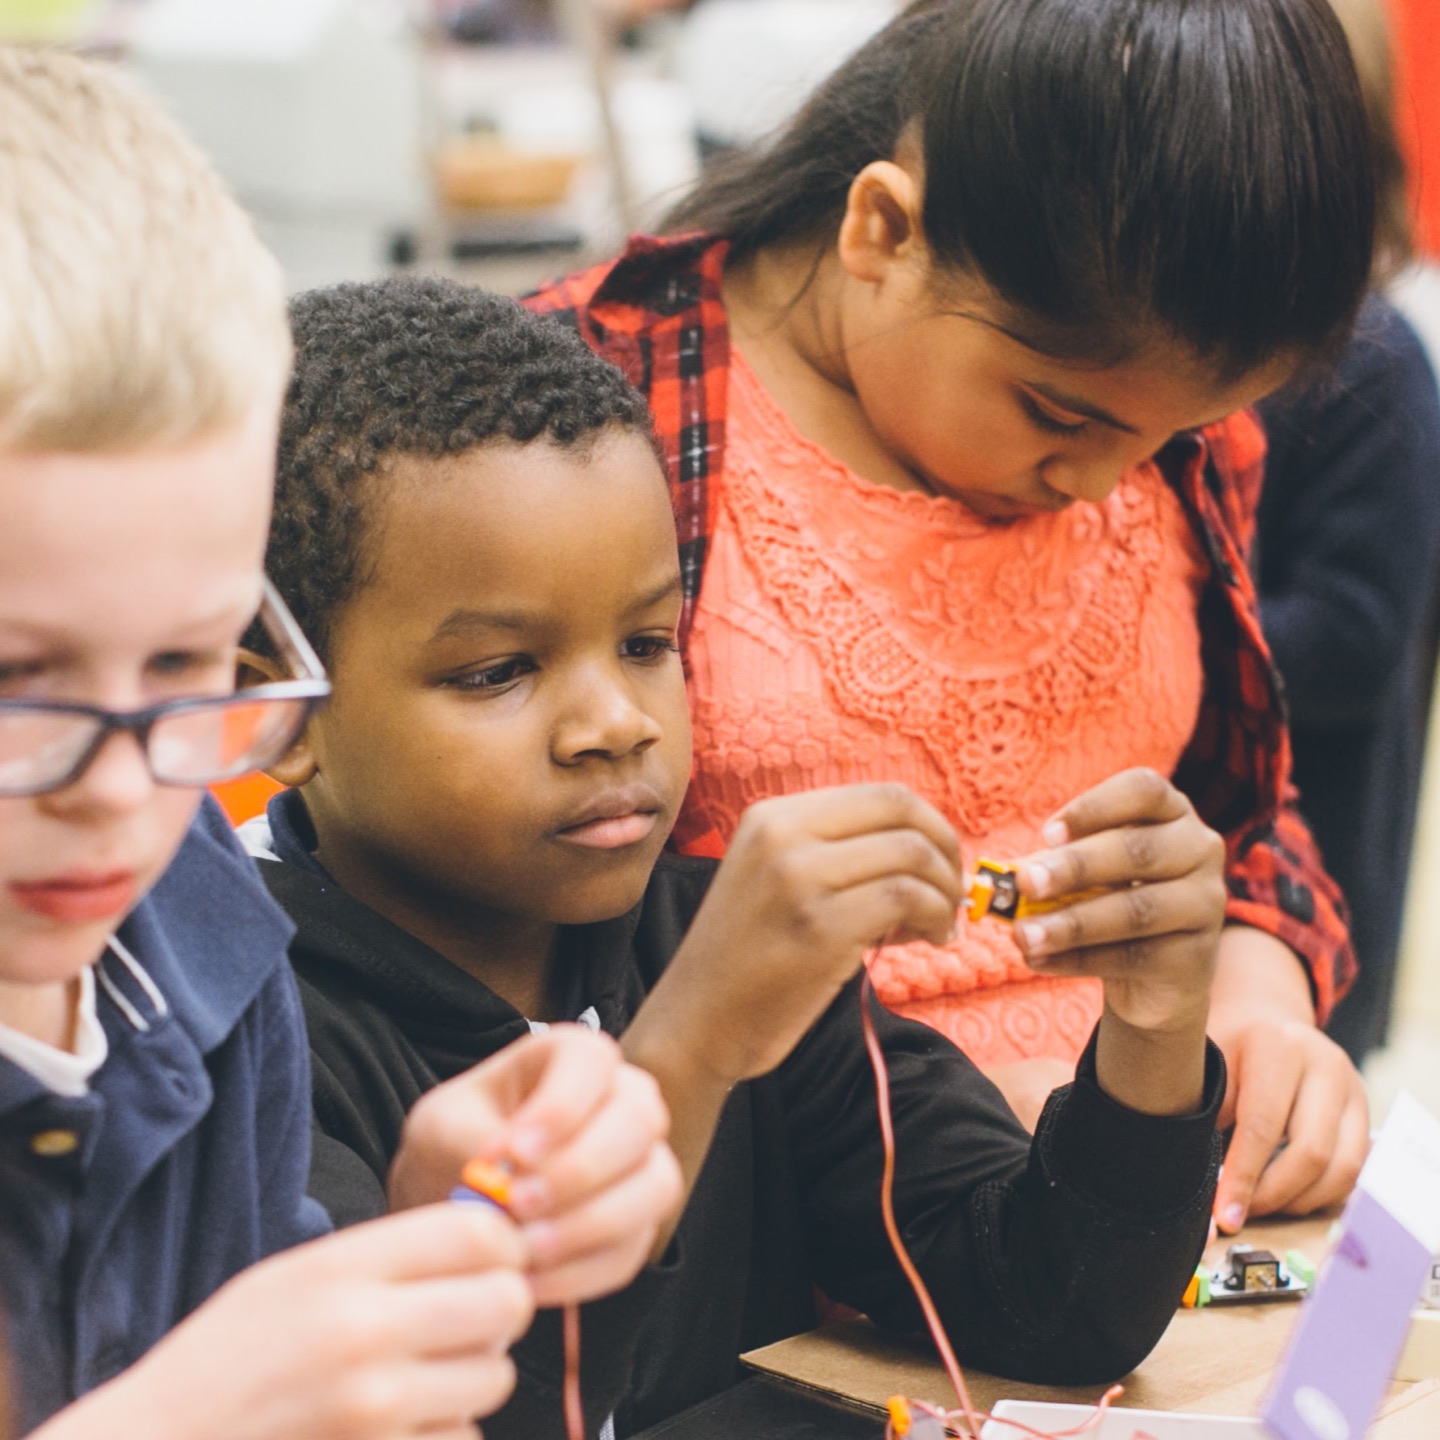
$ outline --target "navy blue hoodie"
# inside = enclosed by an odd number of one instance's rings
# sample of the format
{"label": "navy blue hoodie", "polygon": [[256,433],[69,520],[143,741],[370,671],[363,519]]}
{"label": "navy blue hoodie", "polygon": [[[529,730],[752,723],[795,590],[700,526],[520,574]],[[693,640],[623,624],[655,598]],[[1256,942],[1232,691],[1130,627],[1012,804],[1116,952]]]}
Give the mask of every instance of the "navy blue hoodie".
{"label": "navy blue hoodie", "polygon": [[108,1055],[81,1098],[61,1098],[13,1063],[0,1057],[0,1289],[21,1434],[135,1361],[226,1281],[257,1260],[328,1230],[324,1211],[304,1194],[310,1158],[309,1078],[302,1015],[285,951],[292,927],[270,899],[215,803],[207,800],[170,868],[122,926],[119,936],[150,982],[147,986],[110,951],[98,963],[97,1012],[108,1039]]}

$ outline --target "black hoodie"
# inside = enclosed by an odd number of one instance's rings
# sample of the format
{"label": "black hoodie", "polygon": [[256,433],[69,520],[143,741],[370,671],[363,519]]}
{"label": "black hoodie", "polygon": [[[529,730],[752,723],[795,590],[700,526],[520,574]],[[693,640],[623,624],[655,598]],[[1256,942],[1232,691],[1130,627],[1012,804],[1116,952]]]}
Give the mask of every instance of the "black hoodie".
{"label": "black hoodie", "polygon": [[[1068,1385],[1112,1380],[1143,1360],[1167,1325],[1206,1239],[1219,1153],[1214,1124],[1224,1089],[1224,1060],[1210,1047],[1204,1109],[1194,1117],[1149,1118],[1112,1102],[1095,1084],[1092,1039],[1073,1083],[1050,1098],[1033,1145],[995,1089],[946,1038],[877,1008],[876,1020],[890,1075],[897,1144],[896,1209],[906,1239],[963,1362],[1018,1379]],[[850,984],[776,1072],[735,1087],[669,1252],[621,1294],[585,1307],[582,1381],[590,1434],[614,1411],[618,1437],[647,1427],[733,1382],[739,1353],[815,1325],[814,1286],[895,1330],[920,1331],[923,1320],[882,1230],[878,1198],[882,1160],[874,1085],[862,1038],[857,981]],[[310,1030],[317,1135],[311,1189],[340,1225],[383,1212],[385,1175],[409,1107],[426,1091],[528,1032],[526,1020],[491,990],[337,887],[312,857],[313,833],[299,795],[288,791],[270,803],[270,858],[260,861],[265,882],[299,927],[291,950]],[[593,1005],[606,1032],[620,1035],[676,949],[708,886],[715,863],[664,855],[638,908],[618,920],[562,931],[562,953],[580,1006]],[[520,1380],[513,1400],[483,1426],[488,1440],[537,1440],[562,1435],[559,1325],[548,1313],[514,1351]]]}

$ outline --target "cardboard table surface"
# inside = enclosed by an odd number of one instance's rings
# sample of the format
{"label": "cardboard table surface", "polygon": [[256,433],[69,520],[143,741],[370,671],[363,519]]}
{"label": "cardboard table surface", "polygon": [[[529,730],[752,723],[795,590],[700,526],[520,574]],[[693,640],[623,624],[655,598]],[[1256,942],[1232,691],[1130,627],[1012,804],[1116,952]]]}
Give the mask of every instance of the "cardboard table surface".
{"label": "cardboard table surface", "polygon": [[[741,1357],[757,1375],[645,1432],[633,1440],[880,1440],[884,1402],[895,1393],[946,1403],[950,1391],[943,1369],[926,1346],[883,1336],[864,1320],[836,1323]],[[1223,1415],[1254,1415],[1299,1311],[1295,1304],[1279,1304],[1179,1312],[1154,1352],[1126,1382],[1126,1392],[1118,1404],[1140,1408]],[[1370,1440],[1440,1440],[1440,1382],[1429,1380],[1410,1385],[1395,1384]],[[1324,1253],[1333,1215],[1298,1221],[1262,1222],[1247,1228],[1242,1238],[1280,1254],[1297,1247],[1318,1263]],[[1104,1387],[1074,1389],[1026,1385],[967,1370],[973,1402],[986,1411],[1002,1398],[1094,1403]],[[1207,1251],[1206,1264],[1218,1266],[1230,1241],[1222,1238]]]}
{"label": "cardboard table surface", "polygon": [[[1219,1309],[1180,1310],[1148,1359],[1126,1380],[1121,1405],[1227,1415],[1255,1415],[1266,1384],[1282,1353],[1299,1307],[1290,1302]],[[747,1353],[742,1359],[751,1368],[879,1410],[894,1393],[952,1404],[944,1371],[929,1345],[882,1335],[864,1319],[828,1324],[818,1330]],[[1298,1247],[1318,1263],[1334,1216],[1329,1215],[1297,1221],[1259,1222],[1239,1237],[1281,1254]],[[986,1410],[1001,1398],[1095,1402],[1105,1387],[1060,1388],[1022,1384],[967,1370],[973,1403]],[[1206,1264],[1219,1265],[1231,1240],[1223,1237],[1207,1250]]]}

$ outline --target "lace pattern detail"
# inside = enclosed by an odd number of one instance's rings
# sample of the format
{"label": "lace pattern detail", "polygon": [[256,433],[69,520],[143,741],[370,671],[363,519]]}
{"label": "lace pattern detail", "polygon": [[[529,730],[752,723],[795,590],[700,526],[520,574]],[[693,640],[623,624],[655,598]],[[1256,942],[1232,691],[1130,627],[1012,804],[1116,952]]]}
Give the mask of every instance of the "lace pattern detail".
{"label": "lace pattern detail", "polygon": [[[1180,505],[1151,464],[1130,473],[1107,501],[998,526],[985,523],[956,501],[870,484],[798,435],[742,363],[732,363],[728,454],[719,518],[692,641],[697,786],[723,834],[731,834],[744,808],[766,795],[883,777],[910,783],[953,821],[972,855],[980,847],[1004,857],[1035,847],[1040,826],[1065,800],[1128,764],[1173,771],[1196,720],[1202,686],[1195,601],[1203,568]],[[1034,981],[1003,925],[967,927],[950,947],[908,946],[885,951],[872,972],[883,999],[896,1005]],[[1049,1029],[1067,1032],[1046,982]]]}

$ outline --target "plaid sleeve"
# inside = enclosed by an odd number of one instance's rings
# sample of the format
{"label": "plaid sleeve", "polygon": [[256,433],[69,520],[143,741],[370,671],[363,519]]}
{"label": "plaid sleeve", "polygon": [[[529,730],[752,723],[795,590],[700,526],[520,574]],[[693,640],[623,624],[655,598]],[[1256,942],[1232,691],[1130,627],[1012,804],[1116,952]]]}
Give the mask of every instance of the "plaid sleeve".
{"label": "plaid sleeve", "polygon": [[1248,925],[1276,936],[1298,954],[1309,970],[1318,1023],[1323,1024],[1355,978],[1356,962],[1349,938],[1347,909],[1340,890],[1325,870],[1315,842],[1296,805],[1297,792],[1288,786],[1284,802],[1272,820],[1241,834],[1227,837],[1228,922]]}
{"label": "plaid sleeve", "polygon": [[1208,551],[1213,575],[1199,606],[1206,688],[1196,731],[1175,775],[1176,783],[1192,798],[1200,815],[1227,839],[1228,920],[1273,934],[1297,953],[1308,972],[1320,1024],[1353,982],[1356,966],[1343,896],[1326,871],[1289,779],[1290,755],[1281,684],[1260,629],[1258,604],[1247,564],[1264,464],[1264,437],[1257,420],[1247,412],[1207,429],[1205,451],[1182,457],[1178,485]]}

